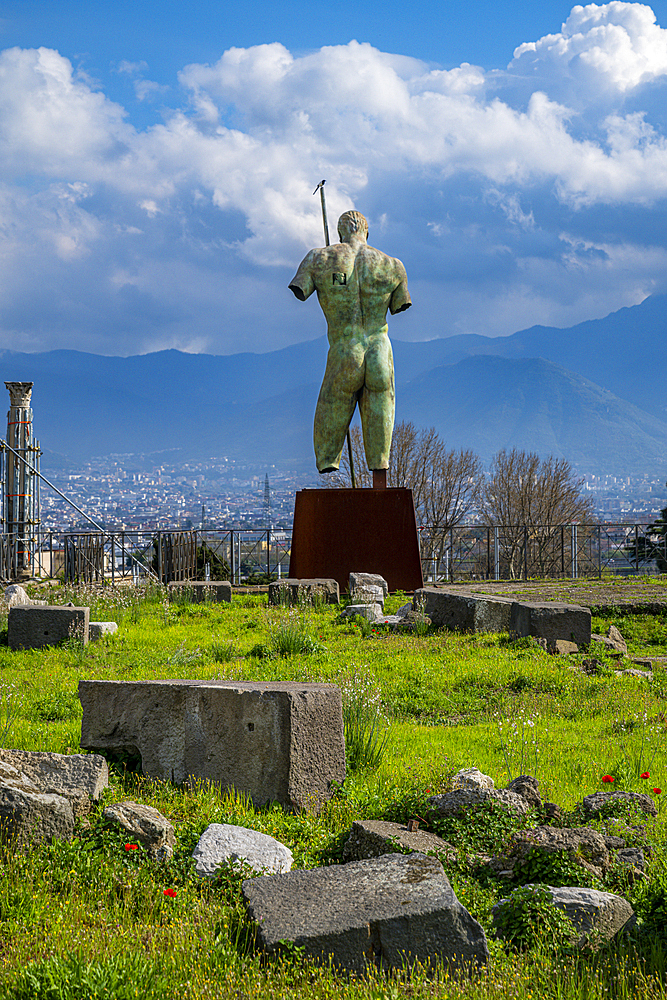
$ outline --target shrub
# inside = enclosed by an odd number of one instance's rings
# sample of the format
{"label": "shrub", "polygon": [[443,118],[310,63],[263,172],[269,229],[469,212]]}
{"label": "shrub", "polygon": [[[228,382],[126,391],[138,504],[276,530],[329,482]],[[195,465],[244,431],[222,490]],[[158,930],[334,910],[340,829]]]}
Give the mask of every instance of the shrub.
{"label": "shrub", "polygon": [[532,816],[518,816],[509,812],[492,799],[467,808],[462,814],[446,817],[429,815],[429,826],[442,838],[455,844],[465,850],[495,853],[500,850],[514,831],[525,828],[531,824]]}
{"label": "shrub", "polygon": [[529,850],[525,858],[516,863],[514,870],[514,878],[522,883],[531,882],[545,883],[556,887],[565,886],[582,886],[593,888],[599,886],[599,881],[593,874],[573,860],[565,850],[548,852],[533,848]]}
{"label": "shrub", "polygon": [[566,915],[554,904],[547,885],[540,884],[522,886],[514,891],[507,900],[500,901],[496,910],[494,919],[497,935],[510,946],[522,950],[528,950],[539,946],[548,951],[560,951],[569,944],[573,936],[573,927]]}

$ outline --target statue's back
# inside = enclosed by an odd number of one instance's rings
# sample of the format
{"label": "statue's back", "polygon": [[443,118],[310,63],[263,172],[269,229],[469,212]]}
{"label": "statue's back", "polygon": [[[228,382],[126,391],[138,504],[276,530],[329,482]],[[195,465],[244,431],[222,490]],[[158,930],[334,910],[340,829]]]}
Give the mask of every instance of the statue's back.
{"label": "statue's back", "polygon": [[394,291],[401,282],[402,264],[375,248],[366,245],[357,248],[341,243],[318,251],[314,262],[313,275],[319,301],[328,322],[330,340],[337,335],[346,336],[356,333],[363,336],[387,332],[386,314]]}

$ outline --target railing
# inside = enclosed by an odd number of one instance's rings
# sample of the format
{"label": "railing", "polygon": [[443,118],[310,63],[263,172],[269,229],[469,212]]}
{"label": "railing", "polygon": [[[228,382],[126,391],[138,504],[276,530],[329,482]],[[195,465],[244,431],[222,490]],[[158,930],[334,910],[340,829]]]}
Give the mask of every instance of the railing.
{"label": "railing", "polygon": [[[32,575],[39,577],[60,577],[71,583],[90,583],[106,581],[112,584],[143,581],[151,579],[165,583],[197,579],[230,579],[235,585],[254,577],[271,578],[288,575],[291,536],[289,532],[266,529],[229,530],[80,532],[44,531],[38,535]],[[6,580],[17,578],[12,553],[20,543],[14,536],[0,535],[0,574]]]}
{"label": "railing", "polygon": [[425,579],[449,581],[476,579],[508,579],[601,577],[605,575],[624,575],[655,574],[667,567],[667,538],[663,536],[646,537],[647,524],[598,523],[590,524],[513,526],[461,525],[447,530],[436,526],[423,526],[419,528],[422,563]]}
{"label": "railing", "polygon": [[[425,580],[452,582],[479,579],[569,578],[648,574],[667,570],[667,537],[646,535],[646,523],[515,526],[460,525],[453,528],[420,525],[419,539]],[[192,530],[188,531],[38,532],[32,576],[61,577],[69,582],[107,582],[113,584],[153,579],[167,583],[180,580],[228,578],[235,586],[250,579],[268,579],[289,575],[291,533],[269,529]],[[0,574],[5,580],[16,579],[21,563],[15,556],[23,541],[15,535],[0,535]]]}

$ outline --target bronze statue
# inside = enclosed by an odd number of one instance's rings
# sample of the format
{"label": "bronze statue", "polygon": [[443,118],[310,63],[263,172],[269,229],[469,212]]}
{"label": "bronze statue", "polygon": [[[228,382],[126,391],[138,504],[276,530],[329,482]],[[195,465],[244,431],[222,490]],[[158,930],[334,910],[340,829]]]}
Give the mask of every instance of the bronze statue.
{"label": "bronze statue", "polygon": [[309,251],[288,288],[303,302],[315,291],[327,321],[329,346],[326,369],[318,400],[314,423],[314,444],[318,471],[324,473],[338,470],[346,434],[357,404],[359,405],[367,465],[375,473],[388,468],[395,409],[393,358],[386,319],[387,309],[392,315],[411,307],[406,271],[401,261],[367,245],[368,223],[362,214],[348,210],[338,220],[339,243]]}

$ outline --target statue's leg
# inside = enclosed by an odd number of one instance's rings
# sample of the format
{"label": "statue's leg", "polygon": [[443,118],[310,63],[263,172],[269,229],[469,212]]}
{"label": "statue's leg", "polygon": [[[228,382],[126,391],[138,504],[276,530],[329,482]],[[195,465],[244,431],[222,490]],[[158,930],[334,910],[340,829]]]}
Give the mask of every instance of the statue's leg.
{"label": "statue's leg", "polygon": [[394,375],[392,350],[388,336],[384,335],[375,337],[366,354],[366,366],[365,383],[359,399],[359,404],[363,433],[364,445],[367,463],[370,470],[388,469],[394,421],[395,407]]}
{"label": "statue's leg", "polygon": [[317,468],[320,473],[335,471],[339,468],[345,437],[357,403],[357,396],[364,383],[364,352],[360,346],[348,347],[343,350],[337,347],[332,347],[329,352],[323,381],[320,391],[314,421],[314,443]]}

